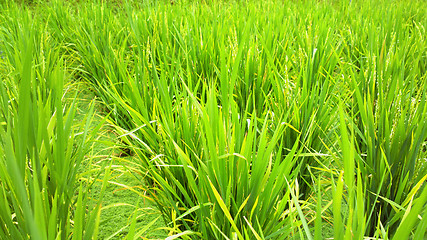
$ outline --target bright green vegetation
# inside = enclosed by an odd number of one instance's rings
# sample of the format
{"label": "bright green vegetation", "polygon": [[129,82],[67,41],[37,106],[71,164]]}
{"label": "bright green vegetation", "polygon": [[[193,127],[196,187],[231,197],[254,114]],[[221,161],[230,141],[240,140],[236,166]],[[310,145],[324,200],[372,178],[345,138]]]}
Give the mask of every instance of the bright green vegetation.
{"label": "bright green vegetation", "polygon": [[[115,139],[116,136],[108,125],[104,125],[97,133],[97,138],[90,149],[88,161],[84,162],[80,168],[84,173],[90,164],[95,168],[91,173],[82,175],[83,180],[91,179],[96,179],[96,175],[103,172],[101,168],[109,168],[113,171],[109,177],[109,181],[102,198],[102,206],[98,238],[101,239],[122,239],[127,233],[132,219],[131,216],[137,208],[138,215],[136,227],[140,229],[153,221],[157,219],[151,226],[152,231],[144,233],[145,237],[152,239],[163,239],[167,237],[166,233],[159,228],[164,227],[164,223],[162,219],[158,219],[159,213],[153,204],[148,201],[143,200],[137,205],[139,195],[143,195],[142,191],[136,191],[128,190],[132,188],[136,190],[141,189],[141,182],[132,176],[133,171],[127,171],[132,164],[132,159],[118,157],[120,144]],[[80,104],[75,119],[80,122],[90,110],[89,102],[95,98],[94,94],[86,90],[82,90],[77,97]],[[102,190],[102,182],[98,180],[94,182],[92,187],[88,192],[91,199],[88,207],[91,208],[96,204]],[[102,112],[102,103],[95,101],[95,108]],[[94,123],[102,121],[102,116],[94,116]],[[87,90],[87,86],[78,88]]]}
{"label": "bright green vegetation", "polygon": [[[427,155],[426,151],[427,139],[427,3],[421,0],[399,1],[265,1],[185,1],[150,3],[107,1],[75,1],[27,2],[23,5],[1,4],[0,27],[1,70],[0,99],[0,237],[7,239],[102,239],[111,238],[224,239],[425,239],[427,230]],[[96,95],[97,102],[87,100],[92,95],[80,92],[82,87]]]}

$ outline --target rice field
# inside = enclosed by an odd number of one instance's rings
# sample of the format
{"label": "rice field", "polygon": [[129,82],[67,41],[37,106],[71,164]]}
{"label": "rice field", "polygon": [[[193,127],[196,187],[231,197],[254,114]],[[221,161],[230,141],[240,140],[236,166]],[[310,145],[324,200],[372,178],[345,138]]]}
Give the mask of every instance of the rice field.
{"label": "rice field", "polygon": [[0,2],[0,239],[74,239],[216,239],[220,240],[309,239],[427,239],[427,2],[422,0],[333,0],[191,1],[187,0],[157,1],[117,0],[24,0]]}

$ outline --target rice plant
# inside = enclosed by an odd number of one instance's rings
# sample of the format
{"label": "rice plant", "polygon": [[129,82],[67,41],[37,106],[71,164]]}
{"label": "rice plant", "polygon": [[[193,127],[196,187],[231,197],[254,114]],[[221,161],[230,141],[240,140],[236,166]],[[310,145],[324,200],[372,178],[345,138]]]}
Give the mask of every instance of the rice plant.
{"label": "rice plant", "polygon": [[0,137],[0,239],[89,239],[97,235],[101,205],[97,205],[92,213],[86,212],[87,192],[82,189],[85,185],[77,183],[79,169],[92,137],[89,131],[93,110],[84,120],[83,124],[75,124],[76,101],[64,102],[64,86],[67,82],[66,63],[58,54],[58,48],[46,38],[47,30],[39,25],[31,24],[31,16],[29,12],[20,13],[20,9],[14,8],[1,19],[11,25],[3,25],[0,40],[5,57],[2,61],[0,92]]}

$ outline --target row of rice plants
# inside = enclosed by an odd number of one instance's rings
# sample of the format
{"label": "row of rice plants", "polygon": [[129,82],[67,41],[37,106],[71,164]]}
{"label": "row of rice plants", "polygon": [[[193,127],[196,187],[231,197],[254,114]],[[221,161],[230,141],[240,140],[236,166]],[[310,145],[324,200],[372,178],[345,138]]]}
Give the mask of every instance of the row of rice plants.
{"label": "row of rice plants", "polygon": [[91,239],[97,235],[101,206],[101,196],[93,211],[87,212],[88,192],[88,184],[78,183],[79,175],[86,172],[78,172],[87,151],[94,137],[89,130],[93,114],[93,108],[81,123],[75,122],[77,101],[64,99],[71,94],[64,91],[64,86],[70,87],[68,81],[69,75],[65,60],[60,56],[61,43],[52,41],[47,28],[34,15],[15,6],[7,8],[3,6],[1,15],[0,46],[2,53],[0,64],[0,184],[0,239]]}

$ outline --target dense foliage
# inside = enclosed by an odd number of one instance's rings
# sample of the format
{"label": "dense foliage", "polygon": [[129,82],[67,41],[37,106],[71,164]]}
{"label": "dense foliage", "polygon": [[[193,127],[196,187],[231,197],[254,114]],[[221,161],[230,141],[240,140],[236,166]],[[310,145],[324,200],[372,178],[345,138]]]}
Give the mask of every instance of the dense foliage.
{"label": "dense foliage", "polygon": [[[427,120],[427,14],[425,1],[288,1],[266,0],[262,1],[178,1],[174,2],[60,1],[26,4],[4,3],[1,8],[0,27],[1,70],[0,99],[0,236],[41,239],[96,237],[101,206],[97,204],[94,212],[86,211],[87,194],[81,184],[79,189],[77,170],[95,133],[89,130],[91,115],[84,124],[74,121],[74,101],[69,107],[63,97],[64,83],[71,88],[78,82],[87,82],[105,107],[104,113],[138,168],[128,169],[146,186],[147,198],[156,203],[168,225],[170,239],[263,239],[361,239],[365,237],[403,239],[424,239],[427,223],[426,158]],[[128,238],[139,238],[146,229],[139,231],[132,226]]]}

